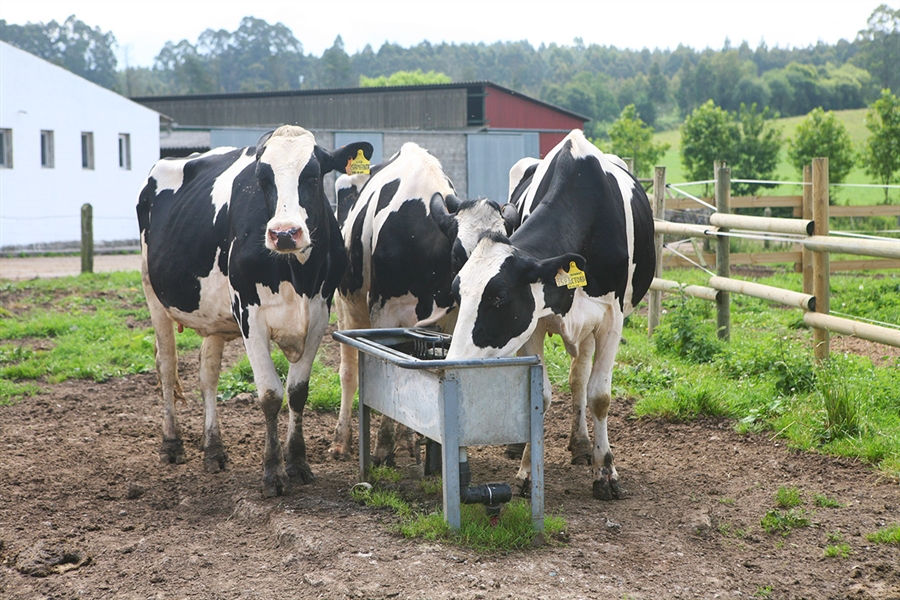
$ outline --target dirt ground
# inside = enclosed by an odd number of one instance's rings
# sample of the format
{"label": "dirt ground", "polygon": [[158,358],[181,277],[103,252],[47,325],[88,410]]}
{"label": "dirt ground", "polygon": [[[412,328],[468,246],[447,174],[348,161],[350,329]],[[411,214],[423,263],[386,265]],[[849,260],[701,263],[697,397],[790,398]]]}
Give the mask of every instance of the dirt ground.
{"label": "dirt ground", "polygon": [[[304,421],[310,461],[318,480],[283,497],[263,500],[260,493],[263,419],[255,399],[240,396],[221,405],[220,419],[232,466],[225,473],[206,474],[201,460],[202,411],[198,391],[198,351],[180,357],[180,371],[189,397],[179,412],[189,457],[186,465],[160,465],[157,461],[162,412],[152,373],[98,383],[78,380],[43,386],[40,395],[0,409],[0,595],[1,599],[296,598],[427,599],[572,598],[717,598],[900,599],[900,546],[874,545],[864,535],[900,521],[900,485],[855,461],[795,452],[771,435],[737,435],[727,421],[710,419],[687,424],[634,418],[631,399],[614,401],[609,428],[626,499],[607,503],[592,498],[588,467],[570,465],[566,447],[571,410],[565,397],[557,397],[546,418],[545,491],[547,512],[567,519],[566,534],[527,551],[486,554],[444,543],[405,539],[395,530],[396,516],[355,503],[348,492],[357,479],[357,462],[335,462],[327,453],[336,419],[335,414],[307,411]],[[764,532],[759,520],[775,507],[774,496],[781,485],[800,488],[812,526],[793,530],[786,536]],[[496,446],[470,450],[473,482],[513,481],[516,465]],[[858,339],[835,351],[866,352],[884,361],[883,346],[860,344]],[[320,352],[327,365],[337,362],[337,344],[327,335]],[[852,552],[846,558],[824,558],[825,547],[844,542]],[[239,341],[226,346],[226,368],[243,354]],[[818,508],[813,499],[817,493],[842,503],[840,508]]]}

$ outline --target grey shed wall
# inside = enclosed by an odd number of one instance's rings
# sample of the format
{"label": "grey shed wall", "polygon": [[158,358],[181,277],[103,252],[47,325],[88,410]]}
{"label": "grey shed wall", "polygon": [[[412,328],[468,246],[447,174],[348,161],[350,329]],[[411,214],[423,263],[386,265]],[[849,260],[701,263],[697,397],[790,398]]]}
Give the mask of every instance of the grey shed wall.
{"label": "grey shed wall", "polygon": [[308,129],[355,130],[413,129],[430,130],[463,129],[467,127],[467,89],[444,89],[410,90],[398,95],[396,91],[328,94],[271,94],[167,99],[139,98],[140,103],[172,118],[177,123],[198,127],[252,127],[296,124]]}

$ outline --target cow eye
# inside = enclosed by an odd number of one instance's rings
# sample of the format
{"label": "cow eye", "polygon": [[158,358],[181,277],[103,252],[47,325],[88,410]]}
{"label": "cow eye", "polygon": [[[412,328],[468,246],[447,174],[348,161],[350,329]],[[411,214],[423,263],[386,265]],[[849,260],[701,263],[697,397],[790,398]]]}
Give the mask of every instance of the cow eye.
{"label": "cow eye", "polygon": [[495,307],[499,307],[507,301],[509,295],[507,290],[501,288],[495,295],[492,301],[492,305]]}

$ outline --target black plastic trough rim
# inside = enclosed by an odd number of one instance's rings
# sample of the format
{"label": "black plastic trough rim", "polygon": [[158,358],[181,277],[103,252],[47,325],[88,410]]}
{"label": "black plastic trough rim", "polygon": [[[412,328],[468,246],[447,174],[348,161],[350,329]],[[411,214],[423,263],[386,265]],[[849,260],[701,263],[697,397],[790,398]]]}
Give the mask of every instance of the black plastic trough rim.
{"label": "black plastic trough rim", "polygon": [[331,334],[336,341],[349,345],[369,354],[390,362],[402,368],[420,370],[445,370],[457,368],[479,368],[504,366],[539,365],[540,361],[537,355],[517,357],[509,357],[457,360],[458,361],[438,360],[421,360],[379,343],[370,338],[397,336],[410,336],[410,332],[417,328],[391,328],[389,329],[365,329],[336,331]]}

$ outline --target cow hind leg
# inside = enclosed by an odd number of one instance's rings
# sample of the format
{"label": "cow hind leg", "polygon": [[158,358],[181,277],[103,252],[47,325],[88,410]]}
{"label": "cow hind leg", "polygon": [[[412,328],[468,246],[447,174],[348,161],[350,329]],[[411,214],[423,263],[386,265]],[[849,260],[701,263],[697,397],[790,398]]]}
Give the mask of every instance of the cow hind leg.
{"label": "cow hind leg", "polygon": [[345,460],[350,458],[352,437],[351,433],[352,413],[352,405],[358,386],[358,350],[346,344],[340,344],[341,360],[340,368],[341,390],[341,401],[337,424],[335,428],[334,437],[329,453],[336,459]]}
{"label": "cow hind leg", "polygon": [[225,340],[218,336],[209,336],[204,339],[200,354],[200,379],[201,395],[203,399],[205,416],[203,449],[204,453],[204,467],[206,471],[212,473],[226,470],[228,459],[221,436],[217,414],[217,389]]}
{"label": "cow hind leg", "polygon": [[174,322],[168,315],[154,292],[144,268],[143,285],[155,333],[155,360],[163,404],[163,437],[158,456],[161,464],[181,464],[185,462],[184,448],[175,408],[175,399],[184,399],[177,369],[177,354],[174,327]]}
{"label": "cow hind leg", "polygon": [[611,401],[611,383],[614,360],[621,336],[623,319],[622,314],[618,311],[614,311],[612,327],[597,340],[597,349],[588,389],[594,421],[594,444],[592,457],[593,495],[597,499],[610,500],[624,497],[624,491],[620,485],[608,437],[607,425],[609,408]]}

